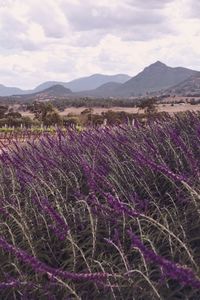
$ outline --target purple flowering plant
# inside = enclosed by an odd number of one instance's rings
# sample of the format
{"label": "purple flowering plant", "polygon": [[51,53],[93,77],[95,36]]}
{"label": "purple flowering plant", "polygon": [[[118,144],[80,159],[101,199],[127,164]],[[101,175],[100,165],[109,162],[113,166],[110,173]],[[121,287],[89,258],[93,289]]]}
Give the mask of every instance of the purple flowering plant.
{"label": "purple flowering plant", "polygon": [[181,115],[166,116],[154,121],[149,121],[145,127],[138,122],[116,126],[87,128],[80,132],[73,128],[59,129],[56,134],[46,133],[22,144],[18,141],[10,142],[9,147],[0,154],[0,299],[10,299],[64,299],[200,299],[200,245],[199,241],[200,231],[200,180],[199,176],[200,166],[200,113],[186,113]]}

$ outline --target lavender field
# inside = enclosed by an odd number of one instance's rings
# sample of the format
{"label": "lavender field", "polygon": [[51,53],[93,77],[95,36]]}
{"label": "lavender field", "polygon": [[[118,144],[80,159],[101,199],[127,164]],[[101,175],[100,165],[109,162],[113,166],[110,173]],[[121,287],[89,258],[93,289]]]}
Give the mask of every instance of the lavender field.
{"label": "lavender field", "polygon": [[110,299],[138,300],[167,299],[200,299],[200,117],[200,113],[186,113],[175,117],[166,116],[143,125],[136,122],[134,126],[124,125],[113,127],[88,128],[80,132],[74,129],[69,129],[65,132],[58,130],[56,135],[44,134],[34,141],[28,141],[22,145],[16,141],[8,151],[3,150],[0,156],[0,299],[87,299],[91,300]]}

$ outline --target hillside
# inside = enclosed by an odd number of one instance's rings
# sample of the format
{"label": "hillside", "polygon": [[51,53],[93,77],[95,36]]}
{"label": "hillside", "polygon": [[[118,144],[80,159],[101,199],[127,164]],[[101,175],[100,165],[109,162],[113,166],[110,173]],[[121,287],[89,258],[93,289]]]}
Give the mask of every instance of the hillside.
{"label": "hillside", "polygon": [[13,96],[13,98],[26,101],[32,101],[41,100],[45,101],[46,100],[53,100],[57,98],[63,98],[67,97],[72,94],[71,90],[66,88],[61,85],[55,85],[53,86],[48,88],[43,91],[35,93],[24,95]]}
{"label": "hillside", "polygon": [[[26,91],[16,88],[10,88],[0,85],[0,96],[21,95],[26,95],[25,98],[35,97],[37,93],[43,93],[42,97],[43,99],[46,93],[50,93],[49,96],[55,97],[63,97],[70,94],[79,97],[96,97],[100,98],[111,97],[119,98],[150,95],[154,93],[161,94],[169,89],[173,89],[173,93],[182,93],[182,88],[184,93],[198,92],[199,72],[181,67],[170,67],[159,61],[157,61],[144,69],[142,72],[131,78],[127,75],[122,74],[114,75],[106,75],[98,74],[73,80],[69,82],[48,81],[39,85],[33,90]],[[55,86],[60,87],[55,92]],[[53,86],[53,90],[47,90]]]}
{"label": "hillside", "polygon": [[176,85],[171,88],[167,89],[165,92],[167,93],[179,95],[184,96],[189,96],[196,95],[200,96],[200,72],[199,72],[187,79]]}
{"label": "hillside", "polygon": [[87,77],[82,78],[74,80],[64,86],[70,88],[72,91],[77,92],[87,90],[92,90],[97,88],[107,83],[113,82],[118,83],[123,83],[130,79],[131,77],[127,75],[123,74],[114,75],[110,75],[94,74],[94,75]]}
{"label": "hillside", "polygon": [[86,91],[83,91],[77,94],[81,96],[96,97],[108,97],[112,96],[117,88],[121,88],[119,87],[123,84],[122,83],[112,82],[108,82],[95,89]]}
{"label": "hillside", "polygon": [[20,89],[15,87],[8,87],[1,84],[0,85],[0,96],[10,96],[16,94],[23,94],[23,90]]}
{"label": "hillside", "polygon": [[65,83],[66,84],[65,82],[53,81],[49,81],[42,83],[32,90],[32,93],[36,93],[44,91],[54,86],[55,86],[59,85],[64,87]]}
{"label": "hillside", "polygon": [[192,70],[185,68],[179,67],[173,68],[166,65],[161,62],[157,61],[156,63],[152,64],[144,69],[144,70],[134,77],[115,90],[115,96],[121,96],[125,97],[130,96],[135,96],[142,95],[153,92],[168,88],[177,84],[185,80],[196,73],[197,71]]}
{"label": "hillside", "polygon": [[59,84],[55,85],[51,87],[50,87],[43,91],[39,93],[36,94],[42,95],[46,95],[54,97],[63,97],[67,96],[73,92],[69,89],[61,85],[57,85]]}
{"label": "hillside", "polygon": [[36,87],[34,91],[36,92],[41,91],[52,86],[56,84],[62,85],[67,88],[68,88],[74,92],[86,91],[95,89],[101,86],[102,85],[110,82],[123,83],[130,79],[131,77],[127,75],[123,74],[111,75],[95,74],[90,76],[76,79],[69,82],[62,82],[50,81],[43,83],[37,87]]}
{"label": "hillside", "polygon": [[52,81],[48,81],[43,83],[39,85],[35,88],[31,90],[23,90],[19,88],[13,87],[8,87],[0,84],[0,96],[3,97],[15,95],[26,95],[35,93],[43,91],[53,86],[57,85],[61,85],[66,88],[71,90],[74,92],[86,91],[95,89],[99,87],[104,84],[111,82],[118,83],[123,83],[132,78],[128,75],[124,74],[111,75],[95,74],[90,76],[76,79],[68,82]]}

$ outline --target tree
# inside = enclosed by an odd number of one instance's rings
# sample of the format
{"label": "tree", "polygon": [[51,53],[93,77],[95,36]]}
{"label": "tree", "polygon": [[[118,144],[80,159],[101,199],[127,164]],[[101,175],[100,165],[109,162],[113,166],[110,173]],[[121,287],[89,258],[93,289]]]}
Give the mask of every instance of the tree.
{"label": "tree", "polygon": [[4,118],[5,116],[6,111],[7,113],[8,107],[9,106],[4,105],[0,105],[0,118]]}
{"label": "tree", "polygon": [[92,109],[94,108],[88,108],[84,109],[81,113],[81,115],[88,114],[92,114],[94,110]]}
{"label": "tree", "polygon": [[9,111],[5,116],[6,118],[10,117],[11,118],[19,118],[17,119],[22,118],[22,115],[18,112],[13,112],[15,111],[11,112]]}
{"label": "tree", "polygon": [[46,116],[42,118],[44,119],[42,120],[44,125],[46,126],[57,125],[62,125],[62,119],[58,112],[54,110],[49,112],[45,115]]}
{"label": "tree", "polygon": [[156,100],[152,98],[150,99],[145,100],[138,104],[138,109],[139,107],[138,111],[139,113],[139,110],[144,110],[144,113],[150,115],[148,114],[153,114],[157,111],[156,106]]}
{"label": "tree", "polygon": [[61,125],[62,123],[62,119],[59,114],[58,112],[52,104],[53,103],[47,102],[36,102],[31,106],[28,109],[34,113],[34,119],[35,119],[41,122],[46,126],[57,125]]}
{"label": "tree", "polygon": [[65,126],[69,126],[78,125],[79,123],[78,117],[76,116],[69,116],[69,113],[67,117],[66,115],[63,119],[63,125]]}
{"label": "tree", "polygon": [[22,123],[21,124],[27,128],[29,128],[33,125],[36,125],[38,123],[34,123],[38,121],[33,121],[30,117],[26,116],[24,117],[22,117]]}

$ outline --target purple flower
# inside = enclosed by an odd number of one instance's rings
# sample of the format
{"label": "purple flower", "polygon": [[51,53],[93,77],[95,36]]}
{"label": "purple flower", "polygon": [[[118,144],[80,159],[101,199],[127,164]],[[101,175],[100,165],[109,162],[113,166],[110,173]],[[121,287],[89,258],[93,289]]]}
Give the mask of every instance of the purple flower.
{"label": "purple flower", "polygon": [[18,280],[20,279],[14,279],[16,278],[8,277],[10,278],[6,278],[6,281],[0,282],[0,289],[3,289],[18,288],[22,286],[28,287],[30,288],[34,288],[35,286],[35,284],[31,282],[23,281]]}
{"label": "purple flower", "polygon": [[148,159],[141,154],[136,152],[134,156],[134,160],[135,159],[143,165],[147,165],[147,166],[151,167],[152,170],[157,171],[162,173],[174,181],[178,181],[178,182],[182,181],[186,181],[187,183],[187,178],[184,177],[184,176],[176,174],[169,169],[165,166],[158,164],[157,163],[153,161]]}
{"label": "purple flower", "polygon": [[125,214],[134,217],[138,217],[142,215],[138,212],[130,208],[124,203],[122,203],[119,199],[108,193],[106,196],[107,200],[110,205],[114,210],[116,212],[121,215]]}
{"label": "purple flower", "polygon": [[46,274],[50,277],[49,278],[55,279],[58,277],[65,280],[84,281],[102,281],[106,280],[110,274],[104,272],[88,273],[77,273],[69,272],[58,269],[53,268],[48,266],[44,263],[37,259],[37,258],[30,255],[26,252],[8,243],[5,239],[1,238],[0,239],[0,247],[4,249],[4,251],[8,252],[14,255],[17,259],[26,264],[32,267],[35,271],[39,273]]}
{"label": "purple flower", "polygon": [[168,276],[175,280],[176,280],[181,284],[185,286],[192,286],[193,288],[200,289],[200,279],[196,277],[196,275],[190,269],[181,266],[158,255],[153,251],[148,249],[141,241],[130,229],[128,232],[131,238],[133,246],[138,248],[142,253],[146,259],[154,263],[160,267],[161,267],[166,276]]}
{"label": "purple flower", "polygon": [[53,208],[48,200],[49,199],[42,199],[39,201],[36,197],[32,199],[40,208],[42,210],[49,215],[50,215],[51,219],[55,222],[55,225],[51,225],[49,226],[60,240],[64,240],[66,237],[69,231],[69,228],[65,221],[57,211]]}

